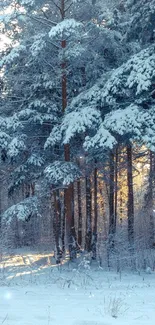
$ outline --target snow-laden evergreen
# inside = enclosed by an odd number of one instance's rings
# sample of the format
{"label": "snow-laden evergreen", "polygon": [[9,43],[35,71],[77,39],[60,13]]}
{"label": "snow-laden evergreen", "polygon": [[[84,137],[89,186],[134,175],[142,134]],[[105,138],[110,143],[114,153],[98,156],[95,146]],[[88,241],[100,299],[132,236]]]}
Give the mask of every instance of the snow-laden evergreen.
{"label": "snow-laden evergreen", "polygon": [[[153,90],[152,86],[155,76],[155,64],[154,45],[151,46],[132,56],[128,61],[118,68],[112,71],[111,75],[107,74],[102,77],[96,85],[78,96],[73,100],[62,122],[62,127],[66,129],[64,134],[70,134],[70,139],[74,129],[74,137],[78,131],[78,124],[80,124],[79,133],[85,133],[86,129],[82,127],[84,121],[83,116],[78,115],[78,109],[80,106],[80,111],[89,111],[88,106],[90,105],[100,113],[100,120],[96,119],[90,127],[92,135],[96,129],[96,134],[91,137],[86,136],[84,147],[88,149],[94,147],[94,148],[101,147],[101,142],[104,148],[112,149],[117,141],[112,137],[122,136],[122,140],[126,141],[126,137],[130,138],[132,142],[135,139],[141,143],[146,143],[150,148],[152,142],[150,138],[150,146],[148,142],[150,131],[154,124],[151,111],[154,102],[151,96]],[[145,106],[149,97],[150,95],[150,99],[148,102],[148,112],[145,111]],[[100,126],[96,128],[95,123]],[[82,118],[78,121],[78,116]],[[105,113],[109,111],[113,111],[110,113]],[[151,132],[154,133],[154,127]],[[70,108],[73,113],[70,113]],[[89,124],[89,117],[87,120]]]}
{"label": "snow-laden evergreen", "polygon": [[[7,169],[9,180],[8,191],[11,196],[19,190],[21,196],[15,200],[17,204],[7,210],[9,220],[16,217],[23,220],[30,211],[23,200],[37,193],[40,203],[43,195],[47,200],[51,195],[54,205],[52,222],[65,211],[66,225],[71,219],[61,202],[66,198],[66,188],[72,189],[72,198],[71,207],[75,202],[73,188],[77,188],[77,200],[79,212],[81,201],[80,182],[85,179],[87,184],[85,189],[86,209],[90,217],[89,224],[90,235],[97,236],[97,224],[92,232],[92,220],[97,220],[96,210],[92,213],[92,194],[94,195],[93,204],[97,206],[97,188],[99,184],[99,174],[98,167],[102,166],[103,177],[106,181],[109,203],[109,225],[114,215],[114,211],[110,212],[112,199],[114,203],[114,169],[117,162],[116,149],[128,146],[127,156],[128,162],[128,180],[132,173],[132,144],[140,146],[144,145],[148,149],[155,151],[155,120],[154,116],[155,94],[154,86],[155,78],[154,14],[154,0],[148,2],[132,1],[119,2],[113,0],[108,7],[108,2],[98,4],[94,1],[64,1],[23,0],[11,2],[7,0],[1,11],[0,22],[7,36],[12,40],[0,55],[1,80],[0,89],[1,94],[0,103],[1,108],[0,127],[0,133],[1,165],[12,167]],[[75,243],[74,226],[71,225],[70,240]],[[59,236],[57,226],[54,234],[56,242]],[[133,184],[128,181],[128,187]]]}
{"label": "snow-laden evergreen", "polygon": [[47,166],[44,172],[46,178],[49,184],[52,184],[58,186],[66,186],[74,182],[74,180],[75,180],[81,176],[81,174],[77,166],[70,162],[66,162],[56,161],[48,166]]}
{"label": "snow-laden evergreen", "polygon": [[4,223],[8,225],[15,219],[22,221],[27,221],[32,215],[36,216],[40,216],[39,209],[39,205],[37,199],[33,197],[34,198],[29,198],[15,205],[13,205],[7,210],[6,210],[2,216],[3,220]]}

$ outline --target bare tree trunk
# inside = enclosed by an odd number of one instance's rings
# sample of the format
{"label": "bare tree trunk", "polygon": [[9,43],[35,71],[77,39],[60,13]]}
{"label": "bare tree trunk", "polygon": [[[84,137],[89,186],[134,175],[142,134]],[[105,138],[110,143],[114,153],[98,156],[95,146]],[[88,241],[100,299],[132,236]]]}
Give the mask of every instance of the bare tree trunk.
{"label": "bare tree trunk", "polygon": [[119,197],[120,201],[120,222],[122,226],[123,216],[123,193],[121,188],[120,190],[120,199]]}
{"label": "bare tree trunk", "polygon": [[128,219],[128,235],[129,247],[133,252],[134,248],[134,201],[133,184],[133,180],[132,161],[132,146],[130,143],[127,147],[127,177],[128,195],[127,213]]}
{"label": "bare tree trunk", "polygon": [[103,185],[100,181],[98,185],[100,196],[101,196],[100,201],[100,205],[102,213],[103,219],[101,220],[103,220],[104,236],[107,237],[107,218],[105,208],[105,195],[106,197],[104,190]]}
{"label": "bare tree trunk", "polygon": [[31,183],[30,187],[31,189],[31,196],[34,196],[35,194],[35,183]]}
{"label": "bare tree trunk", "polygon": [[65,214],[64,203],[62,209],[63,210],[62,213],[62,225],[61,230],[62,228],[61,233],[62,247],[62,252],[65,253]]}
{"label": "bare tree trunk", "polygon": [[81,192],[81,183],[80,178],[77,182],[77,191],[78,207],[78,243],[81,248],[82,245],[82,207]]}
{"label": "bare tree trunk", "polygon": [[148,196],[149,208],[148,206],[150,220],[149,221],[149,241],[150,247],[153,247],[154,241],[154,224],[153,207],[153,199],[154,181],[154,167],[155,169],[154,162],[155,158],[153,153],[150,150],[150,164],[149,181],[149,198]]}
{"label": "bare tree trunk", "polygon": [[115,161],[115,199],[114,197],[115,205],[114,210],[115,222],[114,226],[115,230],[116,233],[117,216],[117,212],[118,196],[118,148],[116,148]]}
{"label": "bare tree trunk", "polygon": [[89,176],[86,176],[86,228],[85,243],[85,247],[86,251],[90,252],[92,248],[92,202],[91,185],[91,181]]}
{"label": "bare tree trunk", "polygon": [[[3,211],[3,208],[2,204],[3,200],[3,178],[1,174],[0,176],[0,184],[1,182],[0,189],[0,231],[1,229],[1,222],[2,224],[1,215]],[[0,234],[1,236],[1,232]]]}
{"label": "bare tree trunk", "polygon": [[24,195],[25,193],[25,198],[31,197],[30,196],[31,192],[30,194],[31,189],[30,184],[25,184],[25,189],[24,193],[25,191]]}
{"label": "bare tree trunk", "polygon": [[115,225],[115,219],[114,202],[114,190],[115,192],[114,183],[114,155],[112,152],[110,155],[110,168],[109,173],[110,171],[110,177],[109,182],[110,180],[109,189],[109,250],[112,250],[114,247],[114,243]]}
{"label": "bare tree trunk", "polygon": [[[73,184],[70,184],[64,191],[64,209],[66,225],[66,238],[69,251],[70,259],[72,259],[76,258],[76,249],[77,245],[76,240],[76,236],[74,222],[74,197]],[[69,147],[69,145],[65,145],[65,160],[68,161],[70,160]]]}
{"label": "bare tree trunk", "polygon": [[96,260],[97,254],[97,231],[98,215],[98,210],[97,195],[98,191],[97,174],[97,167],[95,167],[94,172],[94,224],[93,228],[92,245],[92,250],[93,256],[92,254],[92,259]]}
{"label": "bare tree trunk", "polygon": [[55,255],[57,264],[60,263],[62,255],[62,251],[60,247],[61,228],[61,205],[59,193],[59,190],[55,190],[57,191],[54,191],[54,212],[53,227],[55,242],[56,253]]}
{"label": "bare tree trunk", "polygon": [[[71,183],[64,191],[64,209],[66,225],[66,238],[69,251],[70,259],[72,259],[77,256],[76,255],[76,247],[75,243],[76,239],[74,238],[75,232],[75,227],[71,228],[74,222],[74,209],[73,205],[74,203],[73,190],[73,186]],[[63,53],[63,58],[61,66],[62,70],[62,111],[64,112],[66,108],[67,104],[67,86],[66,65],[66,61],[64,53],[64,51],[66,47],[66,40],[62,40],[61,45]],[[64,151],[65,161],[69,162],[70,160],[70,149],[69,144],[65,144],[67,145],[64,145]],[[65,16],[65,0],[61,0],[61,4],[60,11],[62,20],[64,20]]]}

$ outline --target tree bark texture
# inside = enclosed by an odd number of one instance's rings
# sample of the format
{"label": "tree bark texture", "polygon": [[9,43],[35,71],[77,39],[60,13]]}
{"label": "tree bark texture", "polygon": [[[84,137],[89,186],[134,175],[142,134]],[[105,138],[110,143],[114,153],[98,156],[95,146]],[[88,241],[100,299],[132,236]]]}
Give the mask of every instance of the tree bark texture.
{"label": "tree bark texture", "polygon": [[115,223],[114,228],[115,226],[115,233],[116,231],[117,218],[117,214],[118,198],[118,148],[116,148],[115,157],[115,196],[114,200],[115,202],[114,213],[115,219]]}
{"label": "tree bark texture", "polygon": [[130,144],[128,144],[127,149],[127,178],[128,196],[127,210],[128,222],[128,234],[129,248],[133,250],[134,248],[134,202],[133,183],[133,177],[132,158],[132,145]]}
{"label": "tree bark texture", "polygon": [[98,190],[97,173],[97,167],[95,167],[94,172],[94,223],[93,228],[92,245],[92,253],[93,253],[92,257],[95,261],[96,260],[97,254],[97,231],[98,215],[98,207],[97,196]]}
{"label": "tree bark texture", "polygon": [[[70,258],[71,259],[72,259],[77,256],[76,255],[75,243],[76,239],[74,237],[75,233],[74,220],[74,208],[73,203],[74,205],[73,199],[74,201],[73,192],[73,186],[71,183],[64,191],[64,209],[66,225],[66,239],[68,247]],[[66,41],[64,38],[61,42],[61,46],[63,53],[63,58],[61,66],[62,72],[62,111],[64,112],[66,108],[67,104],[67,86],[66,65],[66,61],[64,52],[66,47]],[[70,160],[70,149],[69,144],[65,144],[67,145],[64,145],[64,153],[65,161],[69,162]],[[62,20],[64,20],[65,16],[65,1],[61,0],[61,6],[60,11]]]}
{"label": "tree bark texture", "polygon": [[57,265],[59,263],[60,263],[62,255],[62,251],[60,247],[61,231],[61,205],[59,193],[59,190],[55,190],[57,191],[54,191],[54,212],[53,227],[55,243],[56,252],[55,256]]}
{"label": "tree bark texture", "polygon": [[85,243],[85,247],[86,251],[90,252],[92,249],[92,201],[91,184],[91,180],[89,176],[86,176],[86,230]]}
{"label": "tree bark texture", "polygon": [[109,179],[109,183],[110,181],[109,188],[109,248],[110,250],[114,248],[114,241],[115,227],[115,215],[114,196],[115,189],[114,178],[114,171],[115,173],[114,166],[114,155],[112,152],[110,155],[110,160],[109,165],[110,163],[109,174],[110,172]]}
{"label": "tree bark texture", "polygon": [[150,151],[150,164],[149,181],[149,199],[148,197],[149,205],[148,209],[149,211],[149,219],[150,217],[149,224],[149,241],[150,247],[153,247],[154,243],[154,224],[153,207],[153,200],[154,182],[154,159],[155,161],[154,153]]}
{"label": "tree bark texture", "polygon": [[77,182],[77,192],[78,208],[78,243],[81,248],[82,245],[82,206],[81,191],[81,183],[80,178]]}

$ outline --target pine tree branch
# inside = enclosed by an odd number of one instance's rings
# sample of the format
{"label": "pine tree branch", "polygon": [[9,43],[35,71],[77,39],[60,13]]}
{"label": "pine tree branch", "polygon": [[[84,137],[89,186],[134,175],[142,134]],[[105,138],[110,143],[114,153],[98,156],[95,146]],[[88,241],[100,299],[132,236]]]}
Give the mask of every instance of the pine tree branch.
{"label": "pine tree branch", "polygon": [[73,2],[64,10],[66,14],[67,10],[68,11],[73,4]]}
{"label": "pine tree branch", "polygon": [[54,0],[51,0],[51,2],[55,5],[58,10],[59,8],[60,13],[61,11],[61,7],[60,7],[56,4]]}
{"label": "pine tree branch", "polygon": [[51,26],[51,24],[55,26],[57,25],[57,23],[45,18],[41,17],[42,18],[37,18],[31,15],[27,15],[27,17],[32,19],[44,25],[52,27]]}

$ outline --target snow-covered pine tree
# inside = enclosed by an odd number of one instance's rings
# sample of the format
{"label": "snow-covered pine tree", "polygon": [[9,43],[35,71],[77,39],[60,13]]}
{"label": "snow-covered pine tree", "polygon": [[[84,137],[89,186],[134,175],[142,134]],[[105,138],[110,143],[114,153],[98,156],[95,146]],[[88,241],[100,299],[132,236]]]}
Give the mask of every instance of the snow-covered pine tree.
{"label": "snow-covered pine tree", "polygon": [[[14,163],[14,171],[12,175],[12,183],[10,188],[10,192],[18,186],[22,184],[27,185],[43,177],[43,170],[45,170],[44,174],[50,185],[63,187],[73,181],[77,177],[78,173],[74,165],[68,164],[69,169],[67,175],[67,165],[64,165],[62,153],[63,153],[62,146],[59,146],[59,152],[53,150],[51,155],[52,135],[45,141],[55,124],[59,130],[59,124],[62,114],[62,104],[64,111],[66,104],[66,99],[70,103],[74,96],[88,86],[88,81],[91,85],[92,62],[94,65],[96,73],[92,78],[97,79],[100,74],[103,66],[103,62],[108,59],[105,48],[100,45],[100,41],[103,37],[105,46],[109,46],[109,41],[114,48],[119,38],[115,39],[115,35],[99,27],[95,20],[97,12],[96,7],[89,1],[82,6],[83,18],[82,22],[77,20],[81,19],[80,3],[75,3],[67,5],[65,0],[64,2],[58,1],[55,5],[48,1],[23,1],[13,3],[11,9],[11,14],[7,15],[4,12],[2,19],[6,29],[11,27],[11,32],[14,37],[14,41],[4,54],[0,65],[4,69],[5,91],[3,98],[3,108],[9,107],[8,117],[11,131],[5,133],[8,140],[5,150],[8,158]],[[16,127],[12,122],[14,118],[18,121]],[[13,28],[14,20],[16,25],[17,33]],[[53,132],[55,137],[57,137],[56,127]],[[116,50],[116,62],[119,56]],[[88,16],[88,5],[91,10]],[[91,39],[94,43],[94,47],[91,46]],[[4,5],[12,5],[9,1]],[[63,9],[66,16],[62,17]],[[53,172],[53,176],[50,182],[50,177]],[[62,83],[67,84],[62,88]],[[56,172],[59,170],[59,178]],[[57,164],[56,158],[60,159]],[[72,169],[73,174],[69,173]]]}
{"label": "snow-covered pine tree", "polygon": [[[150,45],[133,56],[125,63],[106,76],[104,75],[95,86],[76,97],[70,105],[71,112],[68,110],[62,124],[61,129],[64,137],[64,141],[70,142],[76,136],[77,132],[83,135],[83,147],[92,154],[97,154],[101,157],[106,150],[112,150],[117,143],[120,144],[125,143],[128,147],[128,159],[130,156],[130,168],[132,159],[131,148],[131,142],[136,141],[140,144],[144,144],[153,149],[154,147],[154,136],[151,140],[150,134],[154,134],[154,117],[153,119],[154,103],[153,91],[155,74],[154,75],[155,67],[154,45]],[[129,229],[129,241],[133,243],[133,200],[129,195],[129,202],[128,207],[132,208],[132,217],[130,211],[128,211]],[[87,119],[87,136],[86,129],[84,122],[85,111],[91,110],[93,118],[91,122],[91,113]],[[130,180],[128,180],[128,185],[130,182],[130,195],[132,184],[132,172],[130,172]],[[76,127],[73,127],[74,123],[74,115],[80,123],[76,123]],[[129,145],[130,147],[130,155],[129,152]]]}

